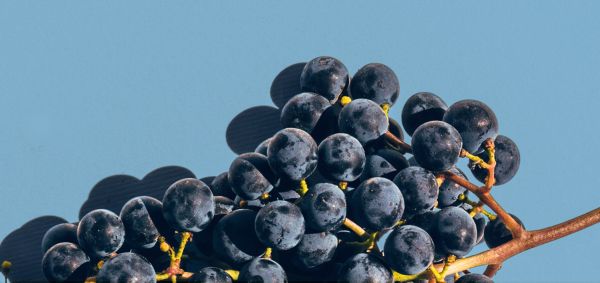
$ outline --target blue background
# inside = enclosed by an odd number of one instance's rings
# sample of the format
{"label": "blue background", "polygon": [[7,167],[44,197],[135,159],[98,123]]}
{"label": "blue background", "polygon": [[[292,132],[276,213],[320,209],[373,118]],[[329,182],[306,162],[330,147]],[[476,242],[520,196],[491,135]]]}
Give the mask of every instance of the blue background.
{"label": "blue background", "polygon": [[[505,208],[519,216],[530,230],[545,227],[595,208],[600,204],[600,190],[595,182],[598,178],[600,82],[600,2],[588,1],[505,1],[501,4],[471,0],[458,3],[420,1],[375,3],[309,2],[294,4],[271,1],[258,4],[253,2],[147,1],[1,1],[0,14],[0,239],[33,217],[51,213],[75,222],[80,205],[93,185],[102,178],[119,172],[141,177],[153,169],[165,165],[184,165],[200,177],[218,174],[227,169],[234,156],[225,143],[225,130],[229,120],[242,110],[255,105],[272,104],[268,94],[271,81],[283,67],[321,55],[332,55],[343,61],[352,73],[368,62],[382,62],[394,69],[401,83],[401,98],[390,114],[399,118],[402,103],[414,92],[431,91],[443,97],[448,104],[467,98],[482,100],[493,108],[500,121],[501,132],[518,142],[522,157],[521,169],[513,181],[493,191]],[[497,282],[595,281],[600,243],[600,225],[520,255],[508,261],[496,278]]]}

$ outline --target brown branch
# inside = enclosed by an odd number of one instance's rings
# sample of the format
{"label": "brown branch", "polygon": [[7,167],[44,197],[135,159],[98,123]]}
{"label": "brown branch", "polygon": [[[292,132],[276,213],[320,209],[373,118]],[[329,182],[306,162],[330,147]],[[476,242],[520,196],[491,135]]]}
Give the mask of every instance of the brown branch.
{"label": "brown branch", "polygon": [[[524,231],[520,238],[516,238],[502,245],[479,254],[458,260],[448,267],[448,273],[451,274],[475,267],[485,265],[500,265],[507,259],[532,248],[539,246],[569,235],[589,227],[600,222],[600,207],[596,209],[567,221],[544,229],[533,231]],[[439,271],[443,268],[444,264],[437,264],[436,267]]]}

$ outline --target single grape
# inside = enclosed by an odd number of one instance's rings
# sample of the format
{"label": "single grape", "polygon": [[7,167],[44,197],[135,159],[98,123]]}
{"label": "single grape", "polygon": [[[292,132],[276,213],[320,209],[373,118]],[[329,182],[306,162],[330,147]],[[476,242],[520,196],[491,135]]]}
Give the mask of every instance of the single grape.
{"label": "single grape", "polygon": [[230,186],[235,193],[243,199],[250,200],[258,199],[262,195],[269,192],[273,189],[273,184],[277,184],[277,178],[270,168],[266,156],[253,152],[239,155],[231,164],[228,175]]}
{"label": "single grape", "polygon": [[394,179],[398,172],[410,166],[405,157],[398,151],[390,149],[380,149],[367,156],[365,168],[360,178],[364,180],[374,177],[383,177],[390,180]]}
{"label": "single grape", "polygon": [[186,178],[173,183],[167,190],[163,198],[163,215],[167,222],[174,228],[181,231],[198,232],[204,229],[209,224],[213,217],[215,208],[213,195],[208,186],[198,179]]}
{"label": "single grape", "polygon": [[305,221],[300,209],[295,205],[286,201],[274,201],[261,208],[256,217],[255,222],[255,230],[259,240],[265,245],[280,250],[289,250],[299,243],[305,231]]}
{"label": "single grape", "polygon": [[[465,188],[454,182],[449,179],[445,179],[442,184],[439,188],[438,203],[438,207],[443,208],[449,206],[456,206],[459,201],[458,199],[460,195],[464,193],[466,190]],[[448,171],[468,180],[465,174],[458,168],[458,167],[454,166],[448,170]]]}
{"label": "single grape", "polygon": [[320,183],[311,187],[309,191],[302,198],[299,204],[306,223],[306,228],[315,232],[322,232],[335,230],[341,226],[346,216],[346,201],[344,193],[335,185],[327,183]]}
{"label": "single grape", "polygon": [[87,271],[83,271],[86,267],[90,259],[83,250],[82,250],[75,244],[66,242],[62,242],[54,245],[45,252],[42,261],[42,269],[45,276],[50,282],[61,282],[72,281],[78,277],[84,277],[79,279],[85,279],[84,275]]}
{"label": "single grape", "polygon": [[[486,225],[484,235],[484,239],[486,243],[489,248],[494,248],[508,242],[513,239],[512,234],[508,229],[500,217],[497,217],[495,220],[491,221]],[[517,217],[512,214],[510,214],[519,225],[524,228],[522,221]]]}
{"label": "single grape", "polygon": [[368,99],[373,101],[380,105],[387,104],[392,107],[399,95],[400,88],[397,76],[388,66],[378,63],[370,63],[359,69],[354,76],[350,84],[350,90],[352,97],[356,99],[361,98]]}
{"label": "single grape", "polygon": [[287,128],[278,132],[272,139],[268,149],[268,161],[271,168],[275,173],[281,177],[296,181],[299,181],[310,176],[317,166],[317,146],[315,142],[309,134],[299,129]]}
{"label": "single grape", "polygon": [[390,283],[394,281],[392,272],[383,260],[372,254],[360,253],[348,259],[343,265],[339,271],[339,282],[376,282],[383,283],[388,282]]}
{"label": "single grape", "polygon": [[129,282],[133,283],[137,282],[141,283],[144,282],[156,282],[156,274],[154,268],[146,258],[134,253],[128,252],[126,253],[122,253],[104,263],[104,264],[96,277],[96,283],[114,283]]}
{"label": "single grape", "polygon": [[340,113],[338,122],[339,124],[339,129],[343,132],[351,135],[358,139],[363,144],[376,140],[388,131],[389,124],[388,119],[380,106],[371,100],[363,99],[357,99],[344,106]]}
{"label": "single grape", "polygon": [[437,215],[441,210],[435,207],[434,209],[423,212],[414,216],[407,221],[407,224],[416,226],[424,230],[425,230],[433,239],[436,231],[436,219]]}
{"label": "single grape", "polygon": [[379,231],[383,229],[389,228],[396,224],[402,217],[404,210],[404,199],[398,187],[391,181],[387,179],[379,177],[374,177],[363,182],[352,194],[349,204],[352,214],[352,218],[360,225],[371,231]]}
{"label": "single grape", "polygon": [[340,181],[351,182],[359,178],[365,166],[365,152],[359,141],[355,138],[347,134],[342,133],[338,133],[328,137],[319,144],[318,149],[318,168],[325,177],[335,181]]}
{"label": "single grape", "polygon": [[424,230],[416,226],[408,225],[403,225],[392,230],[385,243],[384,249],[385,259],[389,266],[400,273],[410,275],[420,273],[427,269],[434,259],[434,242],[428,233]]}
{"label": "single grape", "polygon": [[152,248],[157,242],[158,238],[160,235],[159,229],[154,222],[158,217],[162,218],[162,206],[161,202],[154,198],[146,196],[139,197],[136,197],[128,201],[123,207],[120,213],[120,217],[125,227],[125,240],[128,245],[133,248]]}
{"label": "single grape", "polygon": [[226,197],[230,199],[234,199],[236,195],[231,187],[230,183],[229,182],[228,172],[223,172],[215,177],[211,183],[210,188],[214,196],[222,196]]}
{"label": "single grape", "polygon": [[239,266],[247,262],[264,252],[265,247],[258,239],[254,230],[254,224],[257,213],[255,211],[247,209],[237,209],[224,217],[219,221],[212,235],[212,241],[213,251],[222,259],[235,266]]}
{"label": "single grape", "polygon": [[53,246],[58,243],[67,242],[71,243],[78,244],[77,235],[77,225],[70,223],[62,223],[54,226],[47,230],[42,239],[41,251],[44,253]]}
{"label": "single grape", "polygon": [[322,142],[326,138],[336,133],[340,132],[338,122],[340,113],[342,109],[342,105],[337,103],[327,108],[321,115],[317,123],[313,129],[310,133],[314,140],[318,143]]}
{"label": "single grape", "polygon": [[324,97],[315,93],[305,92],[296,95],[286,103],[281,112],[281,125],[285,128],[297,128],[307,132],[310,134],[317,124],[323,114],[331,105],[329,101]]}
{"label": "single grape", "polygon": [[396,176],[393,181],[400,190],[405,202],[404,216],[407,218],[433,208],[438,197],[438,187],[435,175],[426,169],[419,167],[408,167],[408,168],[401,170]]}
{"label": "single grape", "polygon": [[423,124],[417,128],[413,135],[411,142],[414,156],[417,162],[423,168],[436,172],[448,170],[457,163],[462,146],[462,141],[458,131],[453,127],[447,123],[440,121],[431,121]]}
{"label": "single grape", "polygon": [[291,250],[291,258],[294,265],[302,270],[306,270],[314,268],[328,262],[333,258],[338,242],[337,237],[333,234],[325,232],[304,234],[299,244]]}
{"label": "single grape", "polygon": [[448,108],[445,102],[438,96],[432,93],[426,92],[420,92],[409,97],[404,106],[402,112],[402,123],[407,133],[411,136],[418,127],[423,124],[430,121],[442,121],[445,113]]}
{"label": "single grape", "polygon": [[[509,138],[499,134],[494,141],[495,147],[495,155],[496,165],[494,171],[495,185],[501,185],[506,183],[512,179],[516,174],[520,165],[520,153],[516,144]],[[487,170],[482,168],[470,161],[469,167],[474,176],[481,182],[485,182],[487,175]],[[477,155],[488,163],[489,161],[489,156],[485,151]]]}
{"label": "single grape", "polygon": [[116,214],[108,210],[102,209],[97,209],[90,212],[83,217],[78,224],[77,235],[79,245],[91,258],[104,258],[117,251],[124,244],[125,229],[122,221]]}
{"label": "single grape", "polygon": [[190,278],[189,282],[196,283],[233,283],[232,279],[229,274],[222,269],[217,267],[204,267],[197,272]]}
{"label": "single grape", "polygon": [[486,276],[481,274],[469,273],[471,274],[466,274],[460,277],[455,283],[493,283],[493,280]]}
{"label": "single grape", "polygon": [[477,237],[477,230],[475,222],[469,214],[464,210],[460,208],[451,206],[443,209],[436,216],[435,230],[436,229],[434,237],[437,251],[441,254],[446,255],[454,255],[458,257],[461,257],[469,253],[476,243]]}
{"label": "single grape", "polygon": [[311,92],[319,94],[329,100],[331,104],[335,103],[340,95],[347,87],[349,83],[349,78],[348,71],[342,62],[332,57],[326,56],[321,56],[311,60],[305,65],[300,78],[300,82],[301,90],[305,92]]}
{"label": "single grape", "polygon": [[453,126],[461,134],[464,149],[472,153],[479,153],[482,149],[482,144],[489,138],[494,139],[498,132],[498,121],[493,111],[485,104],[476,100],[461,100],[450,106],[444,116],[443,120]]}
{"label": "single grape", "polygon": [[261,282],[282,283],[287,282],[287,277],[285,272],[283,268],[276,262],[270,259],[264,258],[256,258],[246,264],[240,271],[239,276],[239,281],[246,282]]}
{"label": "single grape", "polygon": [[476,244],[478,244],[482,241],[485,234],[485,228],[487,224],[486,218],[483,214],[479,213],[473,217],[473,219],[476,225],[477,233],[477,237]]}

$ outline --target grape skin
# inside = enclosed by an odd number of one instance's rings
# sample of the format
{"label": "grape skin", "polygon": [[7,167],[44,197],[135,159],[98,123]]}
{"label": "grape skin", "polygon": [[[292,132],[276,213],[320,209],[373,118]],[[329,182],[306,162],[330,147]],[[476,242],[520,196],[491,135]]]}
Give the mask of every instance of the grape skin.
{"label": "grape skin", "polygon": [[269,203],[259,210],[255,220],[255,229],[257,237],[264,245],[280,250],[288,250],[296,246],[300,241],[305,231],[305,221],[300,209],[295,205],[286,201],[275,201]]}
{"label": "grape skin", "polygon": [[304,234],[299,244],[291,250],[292,261],[295,266],[303,270],[309,270],[330,261],[334,256],[338,241],[337,237],[333,234],[325,232],[316,233]]}
{"label": "grape skin", "polygon": [[351,182],[359,178],[365,166],[366,157],[364,149],[357,139],[347,134],[342,133],[338,133],[328,137],[319,144],[318,149],[318,168],[325,177],[335,181],[340,181]]}
{"label": "grape skin", "polygon": [[151,197],[145,196],[140,197],[136,197],[128,201],[123,207],[120,213],[120,217],[125,227],[125,240],[128,245],[134,248],[152,248],[157,242],[158,238],[160,235],[158,228],[154,223],[154,219],[160,216],[162,219],[162,204],[157,200]]}
{"label": "grape skin", "polygon": [[286,103],[282,110],[280,119],[281,125],[285,128],[297,128],[310,133],[314,129],[322,115],[331,105],[327,99],[317,94],[308,92],[304,92],[296,95]]}
{"label": "grape skin", "polygon": [[77,231],[77,236],[79,245],[91,258],[104,258],[117,251],[124,244],[125,230],[124,225],[118,216],[109,210],[101,209],[97,209],[88,213],[80,220]]}
{"label": "grape skin", "polygon": [[414,215],[433,208],[438,197],[438,187],[435,175],[426,169],[419,167],[409,167],[400,171],[393,180],[401,192],[405,202],[404,217],[409,218]]}
{"label": "grape skin", "polygon": [[123,282],[134,283],[138,282],[141,283],[146,283],[156,282],[156,274],[154,269],[150,263],[143,257],[134,253],[129,252],[127,253],[122,253],[104,263],[104,264],[96,277],[96,283],[119,283]]}
{"label": "grape skin", "polygon": [[[509,138],[499,134],[494,141],[495,147],[495,155],[496,165],[494,170],[495,186],[503,185],[511,180],[516,174],[520,165],[520,153],[516,144]],[[484,182],[488,174],[487,170],[480,167],[470,162],[469,167],[474,176],[481,182]],[[484,152],[477,155],[486,162],[489,162],[489,158],[488,153]]]}
{"label": "grape skin", "polygon": [[276,262],[270,259],[264,258],[256,258],[246,264],[240,271],[239,277],[239,281],[246,282],[263,282],[280,283],[287,282],[287,277],[285,272],[281,266]]}
{"label": "grape skin", "polygon": [[469,253],[476,243],[477,237],[477,230],[476,225],[471,216],[464,210],[460,208],[451,206],[443,209],[436,215],[434,238],[436,246],[437,252],[444,255],[454,255],[458,257],[462,257]]}
{"label": "grape skin", "polygon": [[238,209],[225,216],[218,222],[212,237],[213,250],[219,257],[236,266],[241,265],[251,260],[255,257],[259,255],[265,250],[265,246],[259,241],[255,233],[248,233],[248,231],[253,231],[257,212],[247,209]]}
{"label": "grape skin", "polygon": [[360,253],[350,258],[344,263],[339,272],[339,282],[375,282],[382,283],[386,282],[390,283],[393,282],[393,277],[392,272],[381,259],[372,254]]}
{"label": "grape skin", "polygon": [[42,261],[42,267],[45,277],[51,282],[64,282],[73,280],[73,276],[80,267],[84,269],[84,264],[88,263],[91,259],[78,246],[72,243],[64,242],[53,245],[44,255]]}
{"label": "grape skin", "polygon": [[167,190],[163,198],[163,215],[167,222],[174,228],[180,231],[197,232],[203,230],[210,222],[214,215],[214,199],[211,191],[205,183],[197,179],[191,178],[186,178],[173,183]]}
{"label": "grape skin", "polygon": [[300,86],[302,91],[316,93],[326,98],[331,104],[335,103],[340,95],[347,87],[349,83],[349,76],[348,71],[342,62],[335,58],[328,56],[320,56],[311,60],[305,65],[300,77]]}
{"label": "grape skin", "polygon": [[371,231],[379,231],[386,228],[390,228],[399,221],[403,214],[404,210],[404,199],[398,187],[391,181],[387,179],[379,177],[375,177],[365,181],[353,192],[349,202],[352,214],[352,219],[362,226]]}
{"label": "grape skin", "polygon": [[493,283],[493,280],[488,277],[484,275],[472,273],[461,276],[455,283]]}
{"label": "grape skin", "polygon": [[493,111],[485,103],[475,100],[461,100],[451,105],[445,114],[443,120],[453,126],[461,134],[464,149],[474,154],[481,152],[483,142],[489,138],[494,139],[498,133],[498,121]]}
{"label": "grape skin", "polygon": [[193,275],[189,282],[208,283],[233,283],[232,278],[223,269],[215,267],[204,267],[197,272]]}
{"label": "grape skin", "polygon": [[411,96],[406,102],[402,110],[402,123],[407,133],[412,136],[417,127],[425,123],[431,121],[439,121],[443,120],[444,114],[448,108],[445,102],[438,96],[429,92],[420,92]]}
{"label": "grape skin", "polygon": [[228,174],[229,184],[237,196],[247,200],[253,200],[257,199],[262,195],[269,192],[273,189],[273,184],[277,182],[274,174],[269,167],[267,158],[259,153],[244,153],[237,157],[231,164]]}
{"label": "grape skin", "polygon": [[410,166],[405,157],[399,152],[395,150],[387,149],[379,149],[367,157],[365,168],[362,173],[361,178],[364,180],[374,177],[383,177],[392,181],[396,175],[402,170]]}
{"label": "grape skin", "polygon": [[[494,248],[503,244],[513,239],[512,235],[500,217],[497,217],[494,221],[490,221],[486,226],[484,232],[484,239],[486,243],[489,248]],[[512,214],[510,214],[516,222],[524,228],[524,226],[522,222],[519,218]]]}
{"label": "grape skin", "polygon": [[370,63],[360,68],[355,74],[350,84],[350,90],[352,97],[356,99],[361,98],[368,99],[373,101],[380,105],[387,104],[392,107],[399,95],[400,88],[397,76],[388,66],[378,63]]}
{"label": "grape skin", "polygon": [[416,226],[408,225],[403,225],[392,230],[385,243],[384,249],[385,259],[392,269],[404,274],[411,275],[421,273],[433,262],[434,256],[434,242],[428,233],[424,230]]}
{"label": "grape skin", "polygon": [[458,131],[450,125],[441,121],[430,121],[419,126],[414,133],[411,143],[414,156],[417,162],[423,168],[436,172],[444,171],[448,170],[457,163],[462,146],[462,140]]}
{"label": "grape skin", "polygon": [[340,113],[338,122],[341,132],[346,133],[358,139],[363,145],[369,142],[377,139],[383,135],[388,131],[389,123],[387,117],[379,105],[370,100],[364,99],[357,99],[344,106]]}
{"label": "grape skin", "polygon": [[70,223],[62,223],[54,226],[49,229],[44,235],[42,239],[41,251],[44,253],[49,249],[56,244],[64,242],[68,242],[78,244],[77,235],[77,225]]}
{"label": "grape skin", "polygon": [[332,231],[340,227],[346,217],[346,201],[344,193],[335,185],[327,183],[320,183],[313,186],[301,200],[299,206],[305,219],[307,229],[316,232]]}
{"label": "grape skin", "polygon": [[226,197],[230,199],[234,199],[236,195],[233,191],[229,182],[228,172],[223,172],[215,177],[212,181],[210,185],[210,188],[214,196],[222,196]]}
{"label": "grape skin", "polygon": [[310,176],[317,166],[317,146],[315,142],[309,134],[299,129],[291,128],[286,128],[275,134],[268,148],[268,162],[272,170],[281,177],[295,181],[299,181]]}
{"label": "grape skin", "polygon": [[[445,179],[442,184],[439,188],[438,203],[438,207],[442,208],[450,206],[455,206],[459,201],[458,199],[460,195],[464,193],[466,189],[458,184],[448,179]],[[458,167],[454,166],[448,171],[457,175],[467,180],[469,180],[462,171]]]}

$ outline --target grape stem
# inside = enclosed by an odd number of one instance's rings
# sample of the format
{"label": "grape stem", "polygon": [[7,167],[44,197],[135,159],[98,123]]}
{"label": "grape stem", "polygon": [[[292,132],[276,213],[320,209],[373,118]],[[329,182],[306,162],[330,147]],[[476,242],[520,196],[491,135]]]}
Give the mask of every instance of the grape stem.
{"label": "grape stem", "polygon": [[396,147],[403,153],[411,153],[412,149],[411,145],[408,144],[391,133],[392,132],[387,131],[384,135],[385,139],[390,142]]}

